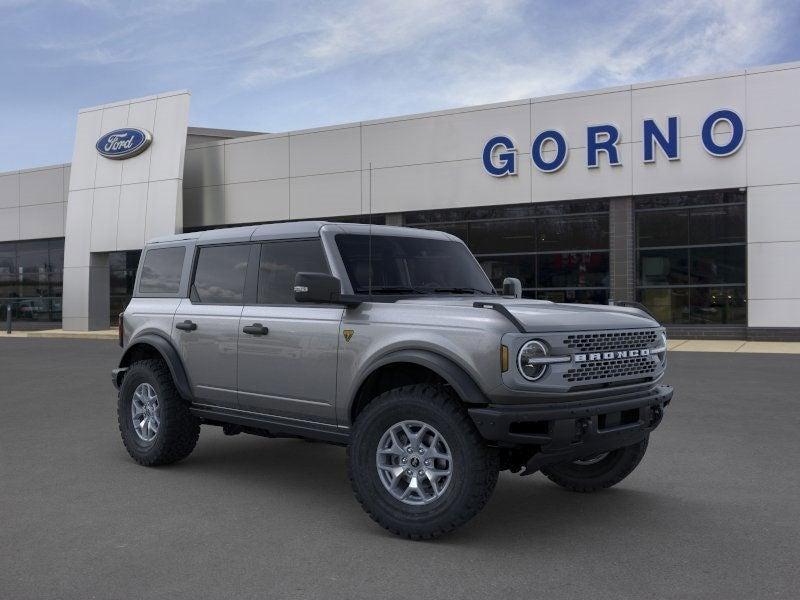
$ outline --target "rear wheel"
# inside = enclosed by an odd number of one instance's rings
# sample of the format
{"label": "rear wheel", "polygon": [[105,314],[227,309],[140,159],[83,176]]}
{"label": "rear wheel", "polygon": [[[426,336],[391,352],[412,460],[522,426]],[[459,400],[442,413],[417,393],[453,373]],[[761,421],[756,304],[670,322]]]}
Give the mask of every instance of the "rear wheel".
{"label": "rear wheel", "polygon": [[348,472],[356,498],[375,521],[391,532],[412,539],[431,539],[452,530],[465,523],[481,510],[488,500],[496,484],[499,470],[496,452],[485,444],[461,405],[443,388],[430,385],[412,385],[390,390],[372,401],[357,418],[348,452]]}
{"label": "rear wheel", "polygon": [[140,464],[148,466],[162,465],[179,461],[191,453],[198,440],[200,428],[199,420],[190,414],[188,405],[179,395],[166,365],[162,360],[150,359],[133,363],[124,376],[118,398],[118,424],[125,447],[132,458]]}
{"label": "rear wheel", "polygon": [[617,484],[629,475],[639,465],[647,449],[648,437],[638,443],[608,452],[585,457],[571,462],[546,466],[541,468],[542,473],[555,483],[571,491],[587,493],[601,490]]}

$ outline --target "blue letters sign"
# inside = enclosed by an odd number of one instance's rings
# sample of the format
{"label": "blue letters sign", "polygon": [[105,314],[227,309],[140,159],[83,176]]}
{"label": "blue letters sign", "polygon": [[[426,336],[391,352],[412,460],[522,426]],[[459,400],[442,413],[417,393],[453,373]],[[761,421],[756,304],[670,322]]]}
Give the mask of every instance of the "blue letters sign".
{"label": "blue letters sign", "polygon": [[[712,112],[701,125],[700,143],[709,155],[716,157],[725,157],[734,154],[743,144],[746,130],[742,118],[732,109],[719,109]],[[667,116],[665,132],[654,119],[644,119],[642,123],[642,163],[654,163],[659,150],[669,162],[680,160],[679,116]],[[618,127],[610,123],[586,126],[586,167],[590,169],[599,168],[603,154],[603,161],[613,167],[622,165],[619,149],[620,132]],[[564,134],[556,129],[545,129],[536,135],[531,146],[531,159],[535,168],[544,173],[554,173],[563,167],[568,157],[569,145]],[[486,172],[497,178],[518,173],[517,150],[510,136],[496,135],[486,142],[482,155],[483,166]],[[714,138],[715,127],[721,122],[726,123],[731,131],[729,141],[719,144]],[[542,149],[548,143],[554,147],[554,151]]]}
{"label": "blue letters sign", "polygon": [[97,141],[96,146],[98,153],[107,158],[111,159],[120,160],[129,158],[137,155],[145,151],[152,141],[152,136],[148,131],[135,128],[125,128],[112,131],[104,135]]}

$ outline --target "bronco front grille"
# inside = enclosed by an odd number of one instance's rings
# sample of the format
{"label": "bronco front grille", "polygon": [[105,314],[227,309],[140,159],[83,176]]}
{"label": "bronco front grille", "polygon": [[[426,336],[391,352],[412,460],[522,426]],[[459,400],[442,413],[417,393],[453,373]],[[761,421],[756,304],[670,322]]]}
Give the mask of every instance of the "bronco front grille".
{"label": "bronco front grille", "polygon": [[656,342],[658,335],[657,331],[652,329],[638,330],[607,332],[588,333],[568,335],[563,341],[564,346],[578,353],[583,353],[648,348]]}
{"label": "bronco front grille", "polygon": [[655,373],[658,365],[652,357],[636,357],[634,358],[612,359],[583,363],[563,374],[563,378],[569,382],[583,382],[599,380],[616,379],[635,377],[649,377]]}

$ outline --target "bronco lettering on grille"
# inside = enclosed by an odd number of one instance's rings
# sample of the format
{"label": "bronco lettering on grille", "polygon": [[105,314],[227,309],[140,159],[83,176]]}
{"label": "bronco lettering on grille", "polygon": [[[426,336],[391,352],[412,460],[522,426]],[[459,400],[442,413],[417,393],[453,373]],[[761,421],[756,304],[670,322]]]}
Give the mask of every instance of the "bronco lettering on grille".
{"label": "bronco lettering on grille", "polygon": [[650,355],[650,350],[645,348],[646,349],[623,350],[598,353],[583,353],[574,355],[574,360],[576,363],[580,362],[584,362],[630,358],[641,357]]}

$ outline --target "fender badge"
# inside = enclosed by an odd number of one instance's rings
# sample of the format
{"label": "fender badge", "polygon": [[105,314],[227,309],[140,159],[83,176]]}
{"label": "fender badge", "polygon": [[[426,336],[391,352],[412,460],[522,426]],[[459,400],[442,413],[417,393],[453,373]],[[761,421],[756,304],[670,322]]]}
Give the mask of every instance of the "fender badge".
{"label": "fender badge", "polygon": [[347,343],[348,342],[349,342],[354,334],[354,330],[350,329],[346,329],[344,330],[343,331],[343,335]]}

